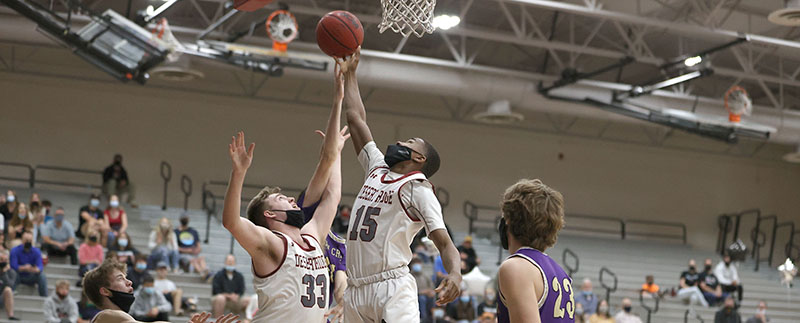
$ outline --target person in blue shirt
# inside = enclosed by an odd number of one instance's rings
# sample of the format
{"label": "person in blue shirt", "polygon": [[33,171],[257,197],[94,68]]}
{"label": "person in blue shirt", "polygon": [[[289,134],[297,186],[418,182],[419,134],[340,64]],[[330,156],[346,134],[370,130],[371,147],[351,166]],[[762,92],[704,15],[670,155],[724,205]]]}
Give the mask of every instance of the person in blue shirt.
{"label": "person in blue shirt", "polygon": [[14,291],[20,282],[21,283],[32,286],[37,284],[39,296],[47,297],[47,282],[45,274],[43,272],[43,264],[41,252],[38,248],[32,246],[33,235],[29,231],[22,234],[22,244],[11,249],[10,265],[18,274],[17,279],[14,285]]}
{"label": "person in blue shirt", "polygon": [[181,265],[189,268],[189,272],[195,271],[201,274],[206,279],[208,279],[210,274],[204,257],[200,254],[202,250],[200,244],[200,240],[198,232],[193,228],[189,226],[189,218],[188,214],[183,214],[180,219],[180,227],[174,230],[178,239],[177,243],[179,248],[180,260]]}

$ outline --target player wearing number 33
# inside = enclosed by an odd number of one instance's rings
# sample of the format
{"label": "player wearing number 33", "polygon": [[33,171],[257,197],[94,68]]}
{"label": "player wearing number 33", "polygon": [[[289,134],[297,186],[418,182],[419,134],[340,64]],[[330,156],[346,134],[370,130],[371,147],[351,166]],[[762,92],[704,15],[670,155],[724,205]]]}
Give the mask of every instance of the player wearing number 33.
{"label": "player wearing number 33", "polygon": [[563,196],[557,191],[547,186],[537,179],[531,180],[524,179],[511,186],[505,191],[501,205],[503,217],[499,224],[499,231],[503,248],[514,252],[500,265],[498,276],[499,288],[498,323],[574,322],[575,304],[571,279],[561,267],[543,251],[556,243],[558,231],[564,226],[564,205]]}
{"label": "player wearing number 33", "polygon": [[408,268],[412,255],[410,244],[414,236],[423,228],[440,252],[448,275],[436,290],[439,295],[437,304],[444,304],[452,301],[460,295],[460,257],[445,228],[440,205],[428,180],[438,169],[440,163],[438,154],[430,143],[420,138],[414,138],[388,146],[385,156],[376,146],[366,120],[366,112],[360,96],[356,76],[359,54],[358,49],[354,55],[340,62],[345,80],[345,112],[358,159],[365,171],[364,183],[353,204],[354,216],[350,215],[349,232],[345,237],[347,252],[346,256],[348,284],[344,299],[344,322],[351,323],[366,322],[411,323],[420,321],[416,283]]}
{"label": "player wearing number 33", "polygon": [[[305,224],[303,213],[293,198],[285,196],[276,188],[265,188],[252,199],[247,208],[247,218],[240,217],[241,192],[246,172],[252,161],[255,144],[246,147],[243,132],[238,133],[229,146],[229,154],[234,165],[225,199],[223,214],[223,225],[251,256],[254,284],[258,297],[258,309],[253,322],[304,322],[315,323],[324,322],[324,316],[329,300],[329,285],[328,268],[320,241],[324,241],[329,231],[339,203],[341,194],[341,150],[348,137],[345,129],[339,130],[340,124],[341,103],[343,98],[343,80],[336,64],[335,73],[335,97],[325,133],[317,131],[323,138],[323,144],[318,165],[308,185],[307,193],[322,196],[312,219]],[[281,158],[281,154],[274,154],[277,158]]]}

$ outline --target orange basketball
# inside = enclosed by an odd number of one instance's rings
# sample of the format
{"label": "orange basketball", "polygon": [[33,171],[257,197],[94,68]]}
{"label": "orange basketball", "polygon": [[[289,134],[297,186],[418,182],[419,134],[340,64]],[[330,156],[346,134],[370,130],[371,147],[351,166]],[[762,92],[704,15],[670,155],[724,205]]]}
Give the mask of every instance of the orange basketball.
{"label": "orange basketball", "polygon": [[335,57],[343,57],[352,55],[355,51],[363,42],[363,28],[358,18],[350,12],[344,11],[332,11],[321,18],[316,29],[316,35],[318,46],[325,54]]}

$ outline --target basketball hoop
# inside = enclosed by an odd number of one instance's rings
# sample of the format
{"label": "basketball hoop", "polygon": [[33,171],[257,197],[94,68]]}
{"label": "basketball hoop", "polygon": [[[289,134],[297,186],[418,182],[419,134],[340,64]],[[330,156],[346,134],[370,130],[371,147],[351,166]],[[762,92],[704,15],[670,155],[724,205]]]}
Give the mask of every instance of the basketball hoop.
{"label": "basketball hoop", "polygon": [[733,86],[725,93],[724,100],[725,109],[729,112],[729,121],[732,122],[737,123],[741,121],[741,115],[750,115],[752,110],[752,102],[744,88],[737,86]]}
{"label": "basketball hoop", "polygon": [[170,62],[176,62],[182,54],[183,46],[172,33],[166,18],[161,18],[155,25],[151,32],[153,40],[161,43],[168,48],[169,52],[166,59]]}
{"label": "basketball hoop", "polygon": [[418,37],[422,37],[425,33],[432,34],[434,30],[432,23],[433,19],[433,11],[437,0],[381,0],[383,10],[382,13],[382,21],[379,25],[379,32],[382,33],[387,29],[392,29],[395,33],[399,33],[406,37],[413,33]]}
{"label": "basketball hoop", "polygon": [[282,52],[286,52],[288,43],[294,40],[298,35],[298,26],[295,17],[288,10],[277,10],[268,17],[265,25],[268,36],[273,40],[273,49]]}

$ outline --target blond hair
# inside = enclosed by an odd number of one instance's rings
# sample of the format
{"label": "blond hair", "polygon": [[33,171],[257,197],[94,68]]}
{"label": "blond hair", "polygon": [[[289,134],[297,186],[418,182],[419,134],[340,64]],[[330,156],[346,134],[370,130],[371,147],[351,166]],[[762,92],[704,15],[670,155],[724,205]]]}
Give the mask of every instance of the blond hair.
{"label": "blond hair", "polygon": [[121,273],[126,274],[127,270],[126,264],[118,262],[116,259],[106,259],[100,266],[93,269],[86,273],[83,279],[83,292],[88,297],[91,302],[99,307],[102,303],[104,297],[100,292],[100,288],[108,288],[111,284],[112,275],[115,270],[119,270]]}
{"label": "blond hair", "polygon": [[270,195],[275,194],[281,192],[280,187],[272,187],[266,186],[257,194],[252,198],[247,207],[246,213],[249,220],[255,224],[263,227],[268,228],[266,220],[263,214],[265,210],[269,207],[267,199]]}
{"label": "blond hair", "polygon": [[507,222],[510,233],[524,246],[529,246],[542,252],[556,243],[558,232],[564,227],[564,202],[562,194],[544,184],[538,179],[523,179],[506,189],[501,205],[503,216]]}

